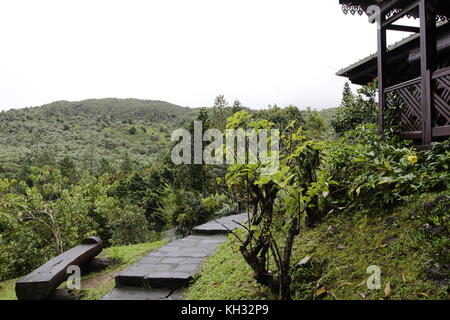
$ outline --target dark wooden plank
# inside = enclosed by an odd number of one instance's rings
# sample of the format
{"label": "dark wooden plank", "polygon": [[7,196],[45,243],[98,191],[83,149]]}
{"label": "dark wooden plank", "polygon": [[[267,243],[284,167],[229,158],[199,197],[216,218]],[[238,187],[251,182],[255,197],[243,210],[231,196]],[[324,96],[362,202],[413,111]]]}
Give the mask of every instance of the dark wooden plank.
{"label": "dark wooden plank", "polygon": [[431,147],[431,143],[430,145],[416,145],[415,148],[417,151],[423,151],[430,150],[432,146]]}
{"label": "dark wooden plank", "polygon": [[385,93],[388,93],[402,88],[411,86],[417,84],[418,84],[421,82],[421,78],[416,78],[411,80],[395,85],[394,85],[385,89]]}
{"label": "dark wooden plank", "polygon": [[389,30],[396,31],[409,32],[414,33],[418,33],[420,32],[420,28],[411,26],[397,25],[393,25],[393,24],[386,27]]}
{"label": "dark wooden plank", "polygon": [[403,139],[408,139],[412,140],[417,139],[421,139],[422,137],[422,131],[405,131],[407,132],[402,132],[398,135]]}
{"label": "dark wooden plank", "polygon": [[433,137],[443,137],[450,136],[450,126],[442,126],[440,127],[434,127],[433,130]]}
{"label": "dark wooden plank", "polygon": [[435,79],[446,76],[446,75],[450,75],[450,67],[442,69],[441,69],[433,73],[433,79]]}
{"label": "dark wooden plank", "polygon": [[96,237],[91,237],[84,240],[83,243],[63,253],[52,259],[17,282],[15,287],[16,295],[19,300],[42,300],[49,299],[52,295],[55,289],[64,281],[69,277],[66,271],[69,266],[76,265],[80,267],[90,261],[102,251],[103,247],[102,240]]}

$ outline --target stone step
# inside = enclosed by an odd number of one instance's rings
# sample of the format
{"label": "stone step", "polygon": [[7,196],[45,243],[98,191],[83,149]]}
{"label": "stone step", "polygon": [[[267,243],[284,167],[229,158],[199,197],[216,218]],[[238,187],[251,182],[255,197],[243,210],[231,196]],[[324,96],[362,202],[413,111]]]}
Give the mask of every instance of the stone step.
{"label": "stone step", "polygon": [[237,223],[245,223],[248,218],[248,213],[242,213],[242,214],[230,216],[211,221],[201,225],[193,228],[193,234],[204,234],[208,235],[221,234],[227,234],[241,226]]}
{"label": "stone step", "polygon": [[183,290],[172,291],[168,289],[150,289],[146,288],[126,287],[116,287],[102,298],[101,300],[183,300]]}
{"label": "stone step", "polygon": [[195,228],[194,234],[184,238],[173,241],[155,251],[150,252],[137,262],[116,276],[115,280],[117,287],[103,298],[113,300],[117,299],[122,301],[124,297],[130,297],[130,299],[150,299],[154,300],[159,299],[169,292],[174,292],[188,286],[194,275],[198,273],[204,258],[212,254],[216,250],[218,245],[226,241],[229,230],[234,230],[240,227],[234,220],[241,223],[247,221],[247,214],[240,214],[219,219],[202,225]]}
{"label": "stone step", "polygon": [[152,251],[127,269],[115,277],[117,287],[126,286],[178,289],[187,286],[192,278],[198,271],[203,259],[211,254],[215,251],[217,246],[226,240],[226,236],[222,235],[208,236],[192,235],[185,238],[173,241],[167,245],[155,251]]}

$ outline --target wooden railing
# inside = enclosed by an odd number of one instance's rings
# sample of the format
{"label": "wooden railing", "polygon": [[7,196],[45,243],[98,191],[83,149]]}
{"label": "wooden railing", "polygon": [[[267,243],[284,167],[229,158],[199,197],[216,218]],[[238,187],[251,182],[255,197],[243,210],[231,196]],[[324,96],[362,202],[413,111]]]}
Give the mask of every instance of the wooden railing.
{"label": "wooden railing", "polygon": [[417,78],[388,88],[385,90],[387,107],[395,109],[396,114],[398,119],[401,123],[401,131],[400,135],[404,138],[411,139],[416,139],[421,138],[422,134],[421,87],[421,79]]}
{"label": "wooden railing", "polygon": [[[422,138],[423,119],[421,91],[421,78],[417,78],[412,80],[386,88],[384,92],[386,96],[386,106],[394,108],[399,121],[401,122],[401,137],[409,139],[418,139]],[[433,73],[433,89],[432,124],[432,137],[441,137],[450,136],[450,68],[446,68]]]}
{"label": "wooden railing", "polygon": [[433,73],[434,89],[434,110],[432,119],[433,131],[433,137],[450,136],[450,67]]}

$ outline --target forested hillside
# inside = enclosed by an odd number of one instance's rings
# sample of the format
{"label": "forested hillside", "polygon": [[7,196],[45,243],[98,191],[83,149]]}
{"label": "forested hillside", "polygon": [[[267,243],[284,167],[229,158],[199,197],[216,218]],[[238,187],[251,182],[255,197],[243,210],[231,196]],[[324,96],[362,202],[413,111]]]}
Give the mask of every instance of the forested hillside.
{"label": "forested hillside", "polygon": [[44,106],[5,111],[0,113],[0,172],[2,176],[16,177],[12,174],[29,165],[55,165],[63,160],[67,165],[73,163],[78,167],[99,174],[111,167],[130,166],[141,167],[159,159],[168,148],[170,141],[170,134],[173,129],[185,126],[190,119],[194,118],[198,110],[188,108],[161,101],[129,99],[114,99],[96,99],[77,102],[58,101]]}
{"label": "forested hillside", "polygon": [[[9,110],[0,112],[0,173],[1,177],[17,178],[17,173],[25,170],[31,166],[41,166],[45,165],[75,167],[79,170],[87,170],[96,175],[116,169],[127,171],[143,168],[162,159],[169,149],[171,133],[174,129],[184,127],[198,114],[199,110],[175,105],[167,102],[148,100],[107,98],[109,99],[94,99],[74,102],[58,101],[44,106]],[[329,122],[336,109],[321,109],[320,114]],[[22,172],[23,177],[27,174]]]}

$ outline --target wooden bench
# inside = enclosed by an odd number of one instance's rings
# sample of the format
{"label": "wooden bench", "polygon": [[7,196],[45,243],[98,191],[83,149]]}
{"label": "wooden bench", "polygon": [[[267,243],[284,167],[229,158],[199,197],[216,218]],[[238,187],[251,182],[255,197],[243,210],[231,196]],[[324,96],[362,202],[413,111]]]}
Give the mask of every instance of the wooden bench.
{"label": "wooden bench", "polygon": [[94,259],[103,249],[103,244],[101,239],[96,237],[91,237],[86,239],[79,245],[63,253],[52,259],[17,282],[15,287],[16,295],[19,300],[43,300],[50,299],[52,295],[59,285],[67,279],[69,275],[66,273],[68,266],[76,265],[82,267]]}

